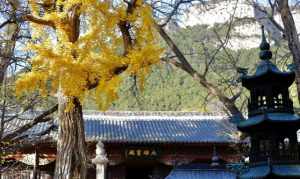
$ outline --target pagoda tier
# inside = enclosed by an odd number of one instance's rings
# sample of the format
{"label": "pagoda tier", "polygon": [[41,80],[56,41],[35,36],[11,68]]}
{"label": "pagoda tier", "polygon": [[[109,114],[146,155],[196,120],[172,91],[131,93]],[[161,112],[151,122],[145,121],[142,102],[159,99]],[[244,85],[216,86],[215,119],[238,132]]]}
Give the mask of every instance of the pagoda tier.
{"label": "pagoda tier", "polygon": [[242,76],[242,85],[250,91],[250,98],[248,102],[248,119],[240,121],[237,126],[239,130],[250,136],[250,142],[251,144],[249,153],[250,163],[249,169],[242,173],[238,178],[288,178],[293,177],[300,178],[300,161],[297,135],[300,125],[300,117],[294,113],[293,104],[289,96],[289,88],[295,80],[295,72],[283,72],[278,69],[276,65],[271,62],[272,54],[270,50],[270,46],[267,42],[263,30],[260,56],[261,61],[258,66],[254,75],[246,75]]}
{"label": "pagoda tier", "polygon": [[260,46],[261,51],[259,55],[261,60],[258,66],[254,75],[246,75],[242,76],[242,85],[247,88],[250,92],[250,99],[248,102],[248,109],[249,117],[256,115],[267,113],[294,113],[292,101],[290,100],[288,88],[291,86],[295,79],[295,72],[283,72],[278,69],[270,60],[272,57],[272,53],[270,50],[270,46],[267,42],[263,31],[262,42]]}
{"label": "pagoda tier", "polygon": [[248,102],[248,107],[249,117],[256,115],[263,114],[267,112],[272,113],[280,112],[281,113],[294,113],[293,107],[293,103],[289,97],[289,93],[288,89],[294,81],[295,77],[295,72],[281,72],[271,61],[267,60],[262,60],[258,66],[255,74],[251,76],[242,76],[242,85],[250,90],[250,99]]}

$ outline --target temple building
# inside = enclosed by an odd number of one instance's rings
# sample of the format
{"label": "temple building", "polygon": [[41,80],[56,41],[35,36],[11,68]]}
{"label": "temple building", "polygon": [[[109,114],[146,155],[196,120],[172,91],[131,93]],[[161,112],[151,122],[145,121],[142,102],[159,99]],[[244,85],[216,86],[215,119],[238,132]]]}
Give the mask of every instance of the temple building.
{"label": "temple building", "polygon": [[[85,113],[84,117],[85,123],[85,130],[89,156],[93,164],[88,171],[88,179],[161,179],[165,178],[170,179],[198,178],[207,179],[213,178],[230,179],[236,178],[236,174],[228,169],[227,164],[240,161],[241,155],[239,148],[240,143],[239,138],[239,133],[235,125],[229,122],[228,116],[208,115],[195,112],[107,112],[103,113]],[[56,124],[41,123],[36,126],[22,135],[27,138],[29,144],[18,151],[8,156],[7,160],[17,163],[22,166],[18,169],[21,172],[11,171],[13,172],[6,171],[1,174],[2,179],[18,178],[21,174],[28,177],[33,175],[33,172],[38,172],[42,178],[52,179],[55,166],[57,128],[53,127],[47,135],[39,136]],[[6,127],[11,131],[18,126],[24,125],[26,120],[19,121],[18,120],[8,123],[11,125]]]}
{"label": "temple building", "polygon": [[[272,53],[262,28],[262,42],[260,46],[261,51],[259,55],[261,60],[257,67],[256,72],[252,75],[243,74],[241,78],[242,85],[250,91],[250,98],[248,102],[248,118],[233,125],[228,116],[218,115],[210,115],[194,112],[119,112],[115,111],[103,112],[84,112],[85,134],[90,161],[87,179],[236,179],[267,179],[290,178],[300,178],[300,153],[297,133],[300,127],[300,116],[294,113],[293,103],[289,96],[289,88],[295,80],[295,72],[282,72],[271,61]],[[29,130],[19,134],[16,138],[21,139],[18,150],[4,155],[4,165],[0,165],[0,179],[25,179],[34,177],[44,179],[52,179],[54,174],[56,153],[57,129],[57,121],[39,123]],[[4,129],[4,135],[8,135],[13,132],[19,127],[31,122],[32,116],[26,115],[5,123]],[[249,164],[240,165],[243,157],[249,155]],[[249,136],[250,140],[240,141],[241,132]],[[242,152],[246,143],[249,147],[248,154]]]}
{"label": "temple building", "polygon": [[[243,74],[241,78],[242,85],[250,91],[250,98],[248,102],[248,118],[233,124],[228,116],[220,115],[210,115],[194,112],[119,112],[115,111],[101,112],[84,112],[85,131],[88,153],[90,161],[88,172],[88,179],[233,179],[237,178],[244,179],[266,179],[289,178],[300,178],[300,159],[297,133],[300,127],[300,117],[294,111],[293,104],[289,96],[289,88],[295,80],[295,72],[282,72],[270,61],[273,56],[262,29],[262,42],[260,46],[260,62],[257,67],[256,72],[252,75]],[[52,179],[54,174],[56,151],[57,131],[57,121],[38,123],[31,129],[15,136],[23,141],[18,150],[4,156],[6,165],[0,168],[0,179],[30,178],[34,175],[44,179]],[[19,127],[31,122],[30,115],[21,119],[17,118],[6,123],[4,127],[4,136],[12,133]],[[243,157],[249,155],[249,164],[241,165]],[[240,138],[241,132],[250,137],[243,141]],[[248,154],[243,151],[245,144],[250,147]]]}
{"label": "temple building", "polygon": [[300,168],[299,151],[297,137],[297,132],[300,127],[300,117],[294,113],[293,103],[289,97],[289,88],[295,80],[295,72],[281,72],[270,60],[272,57],[272,53],[270,50],[270,46],[267,42],[262,27],[262,42],[260,46],[260,58],[261,60],[256,70],[255,74],[250,76],[246,75],[242,76],[242,85],[250,91],[250,99],[248,103],[248,119],[241,121],[238,125],[238,129],[251,137],[250,158],[250,163],[249,168],[242,172],[239,178],[244,179],[257,178],[262,179],[291,178],[300,178]]}

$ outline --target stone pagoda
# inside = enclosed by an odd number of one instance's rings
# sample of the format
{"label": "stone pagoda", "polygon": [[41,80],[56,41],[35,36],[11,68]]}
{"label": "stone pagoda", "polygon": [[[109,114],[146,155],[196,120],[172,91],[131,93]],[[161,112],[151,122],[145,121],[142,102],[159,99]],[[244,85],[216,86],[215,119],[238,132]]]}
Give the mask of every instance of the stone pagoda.
{"label": "stone pagoda", "polygon": [[249,155],[250,161],[249,168],[238,176],[242,179],[251,178],[265,178],[269,179],[284,178],[300,178],[300,165],[297,132],[300,127],[300,117],[294,113],[293,104],[289,96],[289,88],[295,80],[295,73],[290,71],[286,72],[280,71],[275,64],[270,61],[272,57],[272,53],[270,50],[270,46],[266,39],[263,27],[262,30],[262,41],[260,47],[260,52],[259,56],[261,60],[254,74],[252,75],[242,75],[242,85],[250,91],[250,98],[248,102],[248,119],[240,121],[238,124],[238,129],[249,136],[250,136],[250,151]]}

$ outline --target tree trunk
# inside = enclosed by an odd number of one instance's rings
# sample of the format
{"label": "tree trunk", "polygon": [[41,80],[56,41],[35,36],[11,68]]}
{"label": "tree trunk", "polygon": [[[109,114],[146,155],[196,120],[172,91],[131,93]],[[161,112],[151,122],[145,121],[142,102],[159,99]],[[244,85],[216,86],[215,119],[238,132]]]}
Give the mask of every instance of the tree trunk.
{"label": "tree trunk", "polygon": [[278,8],[279,11],[281,15],[282,23],[283,21],[285,35],[288,41],[288,45],[293,57],[293,61],[296,67],[295,71],[296,73],[296,84],[297,88],[298,100],[300,103],[300,44],[297,31],[293,17],[288,4],[288,0],[277,0]]}
{"label": "tree trunk", "polygon": [[[87,163],[87,154],[85,140],[84,124],[81,104],[78,98],[74,97],[66,97],[60,89],[58,95],[58,102],[59,128],[57,146],[57,153],[54,179],[72,179],[76,178],[81,179],[86,179]],[[80,14],[78,10],[80,9],[80,3],[70,8],[68,14],[68,22],[70,26],[70,30],[68,34],[69,40],[72,43],[76,43],[77,39],[78,40],[80,28]],[[73,56],[76,60],[76,54],[74,50]],[[69,106],[71,103],[71,107]]]}
{"label": "tree trunk", "polygon": [[0,84],[2,84],[4,80],[5,75],[9,62],[9,60],[8,59],[3,57],[4,58],[0,57]]}
{"label": "tree trunk", "polygon": [[[85,142],[84,125],[82,110],[82,107],[78,98],[72,97],[67,97],[62,94],[58,95],[59,128],[57,146],[57,154],[54,179],[73,179],[71,178],[86,179],[87,159],[87,155]],[[73,107],[69,109],[68,108],[69,103],[73,103]]]}

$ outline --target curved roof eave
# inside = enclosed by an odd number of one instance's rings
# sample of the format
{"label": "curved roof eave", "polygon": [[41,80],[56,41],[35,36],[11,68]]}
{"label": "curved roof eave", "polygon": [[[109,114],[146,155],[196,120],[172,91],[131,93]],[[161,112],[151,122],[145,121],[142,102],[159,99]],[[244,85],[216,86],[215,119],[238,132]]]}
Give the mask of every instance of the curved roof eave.
{"label": "curved roof eave", "polygon": [[243,131],[250,127],[256,126],[259,125],[264,122],[270,122],[274,123],[281,122],[300,122],[300,116],[296,115],[298,114],[282,113],[265,113],[267,114],[263,114],[248,118],[249,119],[240,122],[237,126],[238,129]]}
{"label": "curved roof eave", "polygon": [[282,81],[286,81],[288,85],[290,85],[294,82],[295,76],[295,72],[292,71],[288,72],[281,72],[267,71],[258,75],[257,74],[244,76],[242,77],[241,78],[243,86],[247,87],[248,88],[250,83],[254,83],[255,81],[259,81],[259,80],[264,78],[269,75],[272,76],[273,79],[278,79],[276,80],[282,79]]}
{"label": "curved roof eave", "polygon": [[264,72],[258,74],[256,73],[253,75],[246,75],[242,77],[242,80],[250,80],[257,79],[261,77],[266,76],[269,72],[269,74],[282,77],[287,78],[285,77],[294,78],[295,76],[295,72],[291,71],[287,72],[275,71],[268,70]]}

